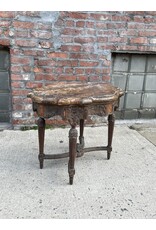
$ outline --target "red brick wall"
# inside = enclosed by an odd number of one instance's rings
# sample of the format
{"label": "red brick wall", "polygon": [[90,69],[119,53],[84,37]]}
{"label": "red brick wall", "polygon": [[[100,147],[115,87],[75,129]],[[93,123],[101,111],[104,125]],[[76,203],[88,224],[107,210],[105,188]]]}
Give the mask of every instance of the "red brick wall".
{"label": "red brick wall", "polygon": [[12,115],[12,122],[15,128],[16,126],[34,124],[34,118],[31,105],[31,100],[27,98],[27,93],[31,91],[33,87],[39,87],[53,82],[62,81],[79,81],[83,82],[92,81],[109,81],[111,77],[111,52],[129,51],[130,52],[156,52],[156,12],[151,11],[149,12],[142,11],[132,12],[71,12],[55,12],[19,11],[17,12],[0,12],[0,45],[9,47],[11,59],[11,77],[12,99],[13,110]]}

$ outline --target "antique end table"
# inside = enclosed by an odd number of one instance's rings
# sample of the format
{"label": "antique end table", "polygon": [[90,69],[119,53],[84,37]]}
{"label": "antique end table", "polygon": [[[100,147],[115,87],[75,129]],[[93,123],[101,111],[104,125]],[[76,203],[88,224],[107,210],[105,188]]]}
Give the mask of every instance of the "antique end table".
{"label": "antique end table", "polygon": [[[56,159],[60,158],[69,157],[68,167],[69,179],[69,183],[73,185],[73,180],[75,172],[74,164],[75,162],[75,158],[82,156],[86,152],[102,150],[107,150],[107,159],[110,159],[112,148],[112,141],[114,125],[115,118],[114,113],[119,104],[119,98],[123,95],[123,91],[119,88],[115,87],[108,83],[58,83],[39,88],[37,88],[27,95],[32,99],[33,109],[39,117],[38,122],[39,153],[40,168],[43,168],[43,163],[44,159]],[[45,123],[45,119],[52,117],[57,115],[61,116],[63,120],[68,120],[69,124],[71,125],[71,129],[69,131],[69,152],[61,154],[44,154],[44,145]],[[84,119],[85,121],[89,115],[108,116],[108,146],[84,148],[84,139],[83,135],[84,127]],[[77,143],[77,139],[78,133],[76,127],[79,123],[80,127],[79,143]]]}

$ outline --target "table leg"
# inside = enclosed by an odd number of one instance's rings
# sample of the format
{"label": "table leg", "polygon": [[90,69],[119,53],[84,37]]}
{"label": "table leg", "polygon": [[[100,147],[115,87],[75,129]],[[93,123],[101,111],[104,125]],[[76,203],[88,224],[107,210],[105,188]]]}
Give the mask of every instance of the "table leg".
{"label": "table leg", "polygon": [[114,114],[110,114],[109,116],[108,114],[108,139],[107,154],[107,159],[110,159],[112,148],[112,142],[113,134],[115,119],[115,115]]}
{"label": "table leg", "polygon": [[38,120],[38,131],[39,147],[39,154],[38,156],[40,164],[40,169],[44,168],[43,167],[44,155],[44,144],[45,128],[45,119],[40,117]]}
{"label": "table leg", "polygon": [[84,129],[84,120],[82,119],[80,119],[80,134],[79,138],[80,146],[81,144],[84,148],[84,139],[83,135]]}
{"label": "table leg", "polygon": [[70,185],[74,184],[73,183],[73,180],[75,172],[74,166],[76,155],[76,147],[78,132],[77,134],[76,126],[72,126],[72,127],[69,132],[69,161],[68,165],[69,181]]}
{"label": "table leg", "polygon": [[84,129],[84,120],[82,119],[80,119],[80,130],[79,143],[77,143],[76,147],[77,153],[77,157],[80,157],[84,155],[84,149],[83,151],[84,147],[84,139],[83,135]]}

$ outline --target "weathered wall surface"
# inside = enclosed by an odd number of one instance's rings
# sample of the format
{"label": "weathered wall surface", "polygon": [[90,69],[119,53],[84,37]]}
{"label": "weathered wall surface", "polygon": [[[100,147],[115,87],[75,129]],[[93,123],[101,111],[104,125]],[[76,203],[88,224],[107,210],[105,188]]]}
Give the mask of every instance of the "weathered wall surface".
{"label": "weathered wall surface", "polygon": [[120,52],[124,51],[135,52],[156,52],[156,12],[147,12],[143,11],[139,12],[61,12],[43,12],[31,11],[13,12],[0,12],[0,46],[6,46],[10,48],[10,71],[12,95],[12,122],[14,127],[25,125],[34,124],[34,118],[32,110],[31,101],[26,95],[35,87],[39,87],[53,82],[62,81],[109,81],[111,77],[111,53],[116,51]]}

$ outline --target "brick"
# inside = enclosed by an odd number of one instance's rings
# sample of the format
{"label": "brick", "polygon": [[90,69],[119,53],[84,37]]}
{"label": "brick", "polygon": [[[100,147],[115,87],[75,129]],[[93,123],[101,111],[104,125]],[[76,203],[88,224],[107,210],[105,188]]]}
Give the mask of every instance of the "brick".
{"label": "brick", "polygon": [[120,22],[121,20],[121,22],[126,21],[131,21],[132,20],[131,17],[124,15],[112,15],[112,21],[116,21]]}
{"label": "brick", "polygon": [[117,31],[115,30],[116,31],[108,30],[98,30],[97,33],[97,35],[102,36],[100,35],[105,36],[117,36]]}
{"label": "brick", "polygon": [[97,42],[107,42],[108,40],[108,38],[106,37],[97,37]]}
{"label": "brick", "polygon": [[93,13],[91,13],[90,16],[90,18],[95,20],[102,21],[110,21],[111,19],[111,15],[107,14],[103,13],[105,14]]}
{"label": "brick", "polygon": [[23,54],[22,50],[18,47],[18,48],[11,47],[10,50],[10,52],[11,56],[18,55],[22,55]]}
{"label": "brick", "polygon": [[89,28],[94,28],[95,26],[95,22],[90,22],[86,21],[86,27]]}
{"label": "brick", "polygon": [[83,34],[83,30],[81,29],[69,28],[65,28],[64,30],[63,28],[62,34],[67,35],[78,36],[82,34]]}
{"label": "brick", "polygon": [[32,58],[27,57],[23,57],[11,56],[11,63],[14,64],[22,65],[31,64]]}
{"label": "brick", "polygon": [[122,28],[126,27],[126,23],[125,25],[123,21],[123,23],[118,23],[110,22],[112,23],[107,23],[107,29],[124,29]]}
{"label": "brick", "polygon": [[101,29],[107,29],[107,24],[102,22],[96,22],[96,28]]}
{"label": "brick", "polygon": [[11,79],[12,81],[16,80],[14,81],[19,80],[23,80],[22,75],[20,74],[15,74],[11,73]]}
{"label": "brick", "polygon": [[49,58],[60,58],[65,59],[63,58],[68,58],[68,54],[67,53],[57,52],[51,52],[53,53],[48,53],[47,56]]}
{"label": "brick", "polygon": [[128,29],[130,30],[127,30],[119,32],[120,36],[120,37],[129,36],[143,36],[141,34],[137,34],[140,32],[138,30],[134,30]]}
{"label": "brick", "polygon": [[15,96],[27,96],[27,94],[31,91],[27,90],[23,89],[25,90],[14,90],[13,88],[12,93],[12,95]]}
{"label": "brick", "polygon": [[38,23],[38,29],[41,30],[52,30],[52,23],[47,23],[49,22],[45,23],[41,22],[42,23]]}
{"label": "brick", "polygon": [[52,33],[47,31],[39,31],[35,30],[37,31],[31,31],[30,34],[32,37],[46,39],[50,39],[52,37]]}
{"label": "brick", "polygon": [[67,12],[67,17],[77,19],[86,19],[88,17],[87,13],[71,12]]}
{"label": "brick", "polygon": [[75,68],[75,74],[84,74],[84,68]]}
{"label": "brick", "polygon": [[143,44],[141,43],[146,44],[147,44],[148,41],[147,38],[143,37],[135,37],[137,38],[132,38],[130,39],[130,43],[134,43]]}
{"label": "brick", "polygon": [[83,82],[81,81],[88,82],[88,76],[80,75],[82,76],[77,76],[77,81],[80,81]]}
{"label": "brick", "polygon": [[98,66],[99,62],[93,62],[89,61],[91,62],[85,61],[80,61],[79,64],[80,66],[89,67],[93,67]]}
{"label": "brick", "polygon": [[40,15],[40,11],[17,11],[17,13],[15,14],[25,16],[35,17],[39,17]]}
{"label": "brick", "polygon": [[65,67],[63,66],[69,67],[73,67],[78,65],[78,61],[76,60],[68,60],[70,61],[66,60],[61,60],[63,61],[58,60],[57,62],[57,66],[61,67],[59,66]]}
{"label": "brick", "polygon": [[84,38],[79,37],[78,38],[74,38],[74,42],[82,44],[85,43],[93,43],[95,40],[95,38],[91,37],[82,37]]}
{"label": "brick", "polygon": [[37,64],[40,66],[56,66],[56,61],[52,60],[46,60],[48,59],[42,60],[41,59],[37,61]]}
{"label": "brick", "polygon": [[93,36],[93,35],[96,36],[96,30],[94,29],[86,29],[88,30],[85,29],[86,34],[90,36],[90,35]]}
{"label": "brick", "polygon": [[62,45],[61,47],[61,51],[70,51],[71,53],[71,51],[75,52],[79,52],[81,49],[81,45]]}
{"label": "brick", "polygon": [[[34,50],[30,49],[32,48],[28,49],[28,48],[25,50],[23,50],[23,54],[27,56],[37,56],[37,50],[32,49]],[[43,56],[43,55],[42,54],[42,56]]]}
{"label": "brick", "polygon": [[58,76],[58,80],[61,81],[76,81],[76,76],[70,75],[72,76],[68,75],[60,75],[62,76]]}
{"label": "brick", "polygon": [[69,58],[72,59],[88,59],[89,58],[88,54],[84,53],[70,53]]}
{"label": "brick", "polygon": [[13,27],[18,28],[31,29],[35,28],[35,23],[31,22],[25,22],[19,21],[15,21],[12,23]]}
{"label": "brick", "polygon": [[35,88],[42,87],[43,85],[43,83],[29,82],[26,83],[26,88],[32,88],[30,89]]}
{"label": "brick", "polygon": [[56,80],[56,76],[53,74],[45,74],[44,76],[44,80],[48,81],[52,82],[50,81],[55,81]]}
{"label": "brick", "polygon": [[65,74],[73,74],[74,71],[73,68],[69,68],[71,67],[67,68],[69,67],[65,68],[65,72],[64,70]]}
{"label": "brick", "polygon": [[109,37],[108,40],[108,42],[114,43],[115,42],[122,43],[126,43],[127,41],[127,37]]}
{"label": "brick", "polygon": [[11,65],[11,69],[10,67],[11,72],[19,72],[20,74],[21,70],[21,67],[19,66],[15,66],[17,65],[13,66],[15,65]]}
{"label": "brick", "polygon": [[[133,23],[135,22],[131,23],[128,23],[127,27],[129,28],[127,29],[136,29],[140,30],[141,29],[145,29],[145,24],[137,23]],[[150,29],[150,28],[149,27],[149,29]]]}
{"label": "brick", "polygon": [[56,76],[51,74],[35,73],[35,80],[38,81],[46,80],[49,81],[55,81],[56,80]]}
{"label": "brick", "polygon": [[0,11],[0,18],[14,18],[15,16],[15,12],[11,11]]}
{"label": "brick", "polygon": [[155,23],[155,18],[151,17],[147,17],[147,15],[144,19],[144,22],[147,23]]}
{"label": "brick", "polygon": [[146,30],[147,31],[142,30],[144,31],[139,31],[138,34],[140,36],[149,37],[156,36],[156,31],[150,31],[152,30],[148,31]]}
{"label": "brick", "polygon": [[20,81],[12,81],[11,83],[11,87],[14,88],[23,88],[24,87],[24,83]]}
{"label": "brick", "polygon": [[134,16],[134,22],[143,23],[144,23],[144,17],[142,16]]}
{"label": "brick", "polygon": [[110,82],[110,76],[109,75],[107,76],[102,76],[102,81],[106,82]]}
{"label": "brick", "polygon": [[83,27],[83,29],[85,25],[85,21],[77,21],[76,23],[76,27]]}
{"label": "brick", "polygon": [[65,22],[65,26],[68,27],[74,27],[75,23],[73,20],[69,20]]}
{"label": "brick", "polygon": [[23,47],[35,47],[37,44],[37,42],[32,40],[16,40],[15,44],[18,46]]}
{"label": "brick", "polygon": [[21,66],[22,71],[25,72],[32,72],[33,67],[29,65],[25,65],[27,66]]}
{"label": "brick", "polygon": [[73,43],[73,36],[71,34],[70,36],[68,35],[69,36],[63,35],[62,34],[62,39],[61,37],[63,44],[69,43]]}
{"label": "brick", "polygon": [[[51,73],[52,74],[55,70],[57,68],[53,67],[46,66],[44,67],[42,72],[47,73]],[[61,69],[62,69],[62,68],[61,67]]]}
{"label": "brick", "polygon": [[0,21],[0,26],[3,27],[9,27],[11,23],[11,21]]}
{"label": "brick", "polygon": [[89,80],[92,82],[100,82],[101,81],[101,77],[99,76],[89,76]]}
{"label": "brick", "polygon": [[35,66],[33,70],[35,74],[36,73],[40,73],[44,72],[43,68],[36,67]]}
{"label": "brick", "polygon": [[93,53],[94,51],[94,46],[90,44],[84,44],[81,49],[82,52]]}
{"label": "brick", "polygon": [[86,75],[94,74],[95,70],[92,68],[88,68],[88,67],[84,70]]}
{"label": "brick", "polygon": [[23,98],[19,97],[13,97],[12,99],[12,103],[15,104],[22,104],[23,102]]}
{"label": "brick", "polygon": [[16,31],[15,30],[14,35],[17,39],[17,36],[19,38],[21,37],[24,38],[22,37],[26,38],[30,38],[30,36],[29,31],[25,30],[20,30],[22,31]]}
{"label": "brick", "polygon": [[62,74],[64,70],[63,69],[62,67],[55,67],[54,70],[55,73],[58,74]]}
{"label": "brick", "polygon": [[10,40],[5,38],[6,39],[0,39],[0,45],[5,46],[10,46]]}

